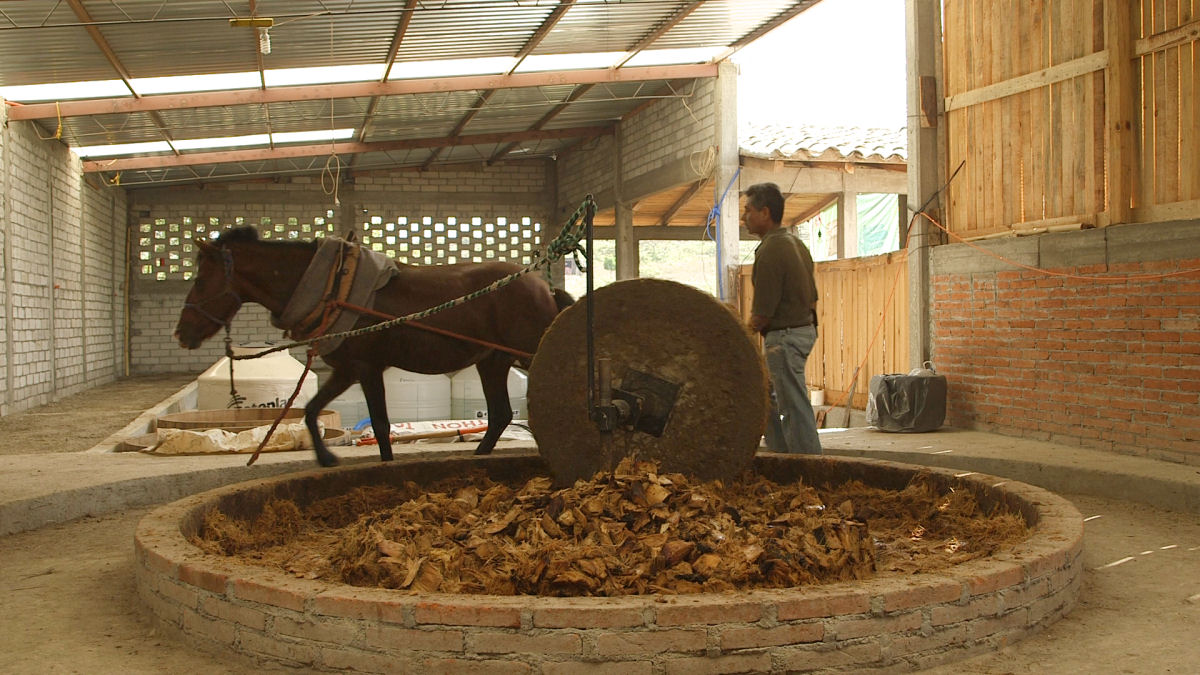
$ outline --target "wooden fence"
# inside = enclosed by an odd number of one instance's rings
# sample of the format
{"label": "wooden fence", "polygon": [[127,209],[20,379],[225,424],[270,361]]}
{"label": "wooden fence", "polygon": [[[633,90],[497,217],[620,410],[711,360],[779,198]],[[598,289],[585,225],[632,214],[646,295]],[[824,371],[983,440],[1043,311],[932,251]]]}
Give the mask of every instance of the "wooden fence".
{"label": "wooden fence", "polygon": [[953,234],[965,238],[1060,227],[1097,226],[1134,221],[1157,221],[1193,216],[1200,208],[1200,104],[1200,0],[944,0],[944,85],[947,132],[947,175],[963,166],[949,188],[945,224]]}
{"label": "wooden fence", "polygon": [[[873,375],[908,371],[908,276],[905,250],[884,255],[816,263],[815,273],[819,296],[818,309],[819,336],[806,368],[806,378],[810,388],[825,390],[825,403],[832,405],[844,401],[853,386],[852,406],[861,410],[866,406],[869,380]],[[739,308],[744,319],[748,319],[753,295],[750,264],[740,269],[738,288]],[[854,376],[860,362],[863,368]]]}

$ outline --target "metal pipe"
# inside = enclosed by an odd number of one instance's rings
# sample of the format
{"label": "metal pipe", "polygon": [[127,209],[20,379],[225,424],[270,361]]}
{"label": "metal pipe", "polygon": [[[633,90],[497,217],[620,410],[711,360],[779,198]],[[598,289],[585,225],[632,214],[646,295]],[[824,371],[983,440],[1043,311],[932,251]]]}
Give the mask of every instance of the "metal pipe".
{"label": "metal pipe", "polygon": [[589,419],[596,421],[595,378],[594,314],[593,297],[594,273],[593,224],[595,209],[590,193],[584,216],[586,235],[586,254],[587,264],[585,272],[586,282],[586,338],[588,405]]}

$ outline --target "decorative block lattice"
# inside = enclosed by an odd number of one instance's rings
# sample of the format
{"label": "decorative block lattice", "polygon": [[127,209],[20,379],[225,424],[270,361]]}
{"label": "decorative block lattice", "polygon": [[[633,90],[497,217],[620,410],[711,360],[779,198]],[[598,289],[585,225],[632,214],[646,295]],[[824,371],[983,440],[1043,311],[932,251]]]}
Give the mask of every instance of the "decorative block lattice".
{"label": "decorative block lattice", "polygon": [[[476,216],[435,218],[428,216],[385,218],[381,216],[370,216],[357,225],[361,243],[406,264],[419,265],[449,264],[497,260],[526,265],[532,262],[541,242],[542,225],[528,217],[505,217],[485,218]],[[341,233],[333,222],[335,213],[331,210],[308,221],[293,217],[277,219],[265,215],[256,220],[240,216],[224,219],[217,217],[202,218],[189,216],[148,219],[138,223],[134,251],[137,274],[142,279],[159,281],[191,279],[195,273],[195,237],[215,238],[224,228],[255,225],[263,239],[316,239]]]}
{"label": "decorative block lattice", "polygon": [[276,220],[268,216],[261,216],[256,224],[252,219],[239,216],[224,220],[218,217],[200,218],[185,216],[174,218],[160,218],[139,222],[134,252],[139,278],[159,281],[174,280],[190,280],[194,274],[195,258],[194,237],[216,238],[223,229],[255,224],[262,239],[285,239],[290,240],[319,238],[334,234],[333,211],[326,211],[324,216],[315,216],[309,223],[293,216]]}
{"label": "decorative block lattice", "polygon": [[385,218],[381,216],[371,216],[361,224],[361,242],[373,250],[382,252],[402,263],[416,265],[451,264],[466,262],[505,261],[526,265],[534,261],[534,253],[540,246],[542,225],[528,217],[510,218],[453,217],[435,218],[428,216]]}

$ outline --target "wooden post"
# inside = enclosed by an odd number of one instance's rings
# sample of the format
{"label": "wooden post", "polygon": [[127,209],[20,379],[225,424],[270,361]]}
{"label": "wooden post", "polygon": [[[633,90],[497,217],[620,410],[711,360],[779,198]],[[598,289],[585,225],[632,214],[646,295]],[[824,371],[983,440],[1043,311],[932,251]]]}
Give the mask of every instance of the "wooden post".
{"label": "wooden post", "polygon": [[734,303],[733,287],[738,261],[740,230],[739,196],[740,188],[737,179],[740,152],[737,135],[736,65],[728,61],[722,61],[719,66],[714,95],[714,143],[717,148],[717,156],[714,171],[714,203],[718,203],[720,216],[716,228],[717,297],[723,302]]}
{"label": "wooden post", "polygon": [[614,135],[614,191],[616,280],[634,279],[639,277],[639,246],[633,231],[633,223],[632,204],[627,200],[624,179],[622,126],[618,125]]}
{"label": "wooden post", "polygon": [[858,227],[857,196],[853,190],[845,190],[838,196],[837,223],[837,258],[841,260],[857,256]]}
{"label": "wooden post", "polygon": [[[941,9],[939,0],[906,0],[906,27],[908,126],[908,204],[914,209],[923,208],[935,218],[941,220],[941,201],[933,198],[947,174],[939,148],[939,130],[943,114],[939,102],[944,100],[941,81],[941,48],[942,40]],[[908,244],[909,362],[916,367],[930,358],[932,350],[931,320],[930,248],[939,241],[932,225],[924,218],[917,215],[909,231]]]}
{"label": "wooden post", "polygon": [[1105,119],[1108,172],[1107,189],[1107,224],[1128,223],[1131,218],[1133,203],[1139,193],[1140,178],[1135,131],[1134,106],[1136,99],[1134,88],[1134,43],[1132,32],[1138,24],[1134,19],[1131,4],[1124,0],[1106,0],[1104,7],[1105,46],[1109,56],[1105,77]]}

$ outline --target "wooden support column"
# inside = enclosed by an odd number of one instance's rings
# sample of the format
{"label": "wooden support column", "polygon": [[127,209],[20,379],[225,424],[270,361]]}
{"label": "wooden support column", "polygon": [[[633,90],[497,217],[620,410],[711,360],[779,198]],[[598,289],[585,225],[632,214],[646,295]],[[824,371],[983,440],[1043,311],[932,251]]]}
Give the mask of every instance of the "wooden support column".
{"label": "wooden support column", "polygon": [[851,190],[845,190],[839,195],[837,205],[837,259],[842,260],[857,256],[858,226],[857,201],[857,194]]}
{"label": "wooden support column", "polygon": [[[545,194],[545,212],[549,222],[543,223],[541,248],[544,252],[549,244],[561,234],[566,221],[559,217],[558,202],[558,184],[557,159],[547,159],[544,164],[545,168],[544,180],[547,187]],[[556,288],[565,288],[565,263],[562,258],[551,263],[547,271],[550,283]],[[570,212],[575,213],[573,208]]]}
{"label": "wooden support column", "polygon": [[615,228],[616,280],[634,279],[639,277],[639,247],[633,231],[632,203],[625,194],[624,179],[623,127],[619,124],[614,137],[614,196]]}
{"label": "wooden support column", "polygon": [[1105,46],[1109,56],[1105,77],[1105,112],[1108,159],[1107,210],[1107,224],[1130,223],[1134,197],[1139,194],[1140,174],[1137,152],[1134,105],[1137,99],[1135,88],[1133,63],[1134,43],[1132,32],[1138,24],[1133,15],[1135,5],[1124,0],[1106,0],[1104,4]]}
{"label": "wooden support column", "polygon": [[734,179],[738,172],[740,154],[737,135],[737,91],[736,87],[737,69],[733,63],[726,60],[719,65],[714,94],[714,144],[717,150],[714,172],[714,203],[718,204],[720,216],[716,225],[716,256],[717,296],[723,303],[735,303],[735,281],[739,260],[739,186]]}
{"label": "wooden support column", "polygon": [[[913,210],[923,208],[942,223],[941,199],[933,199],[947,174],[939,150],[939,126],[943,116],[939,102],[943,101],[941,81],[941,46],[942,38],[940,0],[905,0],[906,14],[908,165],[908,204]],[[909,230],[908,245],[909,359],[914,368],[930,358],[932,352],[931,315],[930,248],[938,242],[931,222],[917,215]]]}

